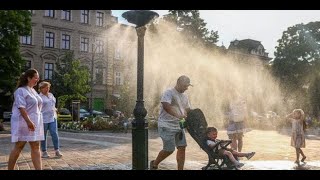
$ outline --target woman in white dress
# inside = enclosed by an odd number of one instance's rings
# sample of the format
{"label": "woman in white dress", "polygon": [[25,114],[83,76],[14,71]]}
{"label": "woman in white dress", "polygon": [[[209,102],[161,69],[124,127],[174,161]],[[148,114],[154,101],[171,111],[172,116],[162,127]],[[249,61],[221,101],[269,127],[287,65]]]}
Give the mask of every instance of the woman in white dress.
{"label": "woman in white dress", "polygon": [[12,110],[11,125],[11,129],[12,141],[15,145],[10,154],[8,165],[8,169],[11,170],[15,169],[16,162],[18,158],[26,143],[29,142],[31,150],[31,157],[35,170],[42,170],[42,164],[40,152],[40,141],[44,140],[43,123],[41,113],[42,103],[42,99],[34,89],[33,87],[36,86],[39,79],[39,75],[36,69],[30,69],[21,75],[16,91],[14,93],[14,101]]}

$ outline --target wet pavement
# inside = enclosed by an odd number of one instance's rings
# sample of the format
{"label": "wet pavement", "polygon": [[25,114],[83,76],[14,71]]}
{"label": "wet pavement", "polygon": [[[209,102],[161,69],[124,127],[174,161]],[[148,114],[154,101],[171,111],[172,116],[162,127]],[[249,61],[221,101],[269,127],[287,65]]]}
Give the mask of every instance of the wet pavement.
{"label": "wet pavement", "polygon": [[[52,170],[132,170],[132,158],[131,133],[91,132],[80,133],[60,131],[59,133],[61,146],[62,158],[55,158],[52,143],[50,136],[48,138],[48,151],[51,156],[50,158],[43,159],[43,169]],[[303,149],[307,156],[306,163],[301,163],[300,165],[294,164],[295,156],[295,151],[290,145],[290,137],[284,134],[280,134],[275,131],[269,131],[253,130],[246,134],[244,140],[244,147],[243,151],[256,151],[256,155],[251,160],[240,159],[245,164],[241,169],[246,170],[320,170],[320,158],[318,155],[320,144],[319,138],[311,138],[307,139],[307,148]],[[195,141],[187,133],[188,146],[186,152],[185,170],[199,170],[206,165],[208,158],[206,153],[202,151]],[[0,134],[0,170],[6,170],[8,158],[10,151],[13,146],[10,141],[10,131],[2,131]],[[149,160],[154,160],[162,146],[162,142],[158,135],[157,131],[149,130]],[[29,145],[27,144],[18,159],[16,169],[25,170],[34,169],[31,159]],[[159,170],[177,170],[175,156],[175,152],[159,165]],[[226,131],[220,131],[219,135],[221,139],[226,139]]]}

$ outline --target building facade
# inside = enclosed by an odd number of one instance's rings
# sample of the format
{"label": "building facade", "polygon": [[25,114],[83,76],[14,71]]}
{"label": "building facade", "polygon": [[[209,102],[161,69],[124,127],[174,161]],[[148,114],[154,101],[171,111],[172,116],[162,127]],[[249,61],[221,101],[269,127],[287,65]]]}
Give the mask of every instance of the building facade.
{"label": "building facade", "polygon": [[243,63],[252,64],[257,66],[261,66],[265,64],[268,64],[269,62],[272,58],[268,57],[268,53],[266,52],[264,46],[260,43],[262,42],[250,39],[246,39],[242,40],[235,40],[231,42],[228,48],[227,53],[228,55],[233,57],[237,60]]}
{"label": "building facade", "polygon": [[87,93],[88,100],[86,104],[87,108],[91,107],[87,103],[92,102],[93,109],[102,111],[112,106],[111,101],[112,96],[117,96],[115,88],[123,83],[122,70],[121,66],[124,56],[121,56],[121,52],[116,38],[110,36],[109,29],[118,23],[117,17],[112,16],[111,10],[30,10],[32,14],[32,32],[30,36],[24,36],[20,37],[21,46],[20,51],[22,56],[26,61],[26,69],[31,68],[38,69],[41,80],[52,80],[52,76],[55,71],[57,61],[64,56],[66,52],[73,51],[75,58],[80,60],[82,65],[86,65],[93,75],[93,84],[92,90],[93,99],[90,101],[91,93]]}

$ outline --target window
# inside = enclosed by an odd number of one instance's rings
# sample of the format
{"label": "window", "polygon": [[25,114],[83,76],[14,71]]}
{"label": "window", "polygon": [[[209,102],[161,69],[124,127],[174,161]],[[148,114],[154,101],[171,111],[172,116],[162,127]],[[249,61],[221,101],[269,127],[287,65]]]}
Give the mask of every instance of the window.
{"label": "window", "polygon": [[46,32],[45,41],[45,47],[54,48],[54,33],[52,32]]}
{"label": "window", "polygon": [[103,41],[99,40],[96,40],[96,42],[97,48],[96,46],[97,50],[96,48],[96,53],[103,53],[103,50],[104,46]]}
{"label": "window", "polygon": [[53,67],[54,67],[53,63],[45,63],[45,71],[44,75],[45,75],[44,79],[47,80],[52,80],[53,71]]}
{"label": "window", "polygon": [[118,48],[115,48],[115,57],[116,59],[120,59],[120,48],[116,47]]}
{"label": "window", "polygon": [[83,23],[88,24],[89,22],[89,10],[81,10],[81,23]]}
{"label": "window", "polygon": [[81,37],[81,48],[80,46],[81,51],[86,52],[88,52],[89,40],[89,38]]}
{"label": "window", "polygon": [[70,35],[64,34],[62,34],[62,42],[60,43],[62,43],[61,47],[62,49],[66,49],[70,50]]}
{"label": "window", "polygon": [[96,84],[103,84],[103,69],[101,68],[96,68]]}
{"label": "window", "polygon": [[27,60],[26,59],[25,70],[25,71],[31,68],[31,61]]}
{"label": "window", "polygon": [[68,20],[66,21],[71,21],[71,10],[62,10],[61,13],[61,19]]}
{"label": "window", "polygon": [[26,35],[28,36],[21,36],[21,44],[27,45],[31,45],[32,44],[31,37],[33,36],[29,35]]}
{"label": "window", "polygon": [[115,75],[116,73],[115,80],[115,84],[117,85],[121,85],[121,72],[116,72]]}
{"label": "window", "polygon": [[55,16],[55,10],[45,10],[45,15],[46,17],[50,17],[54,18]]}
{"label": "window", "polygon": [[103,26],[103,21],[104,13],[100,12],[97,12],[96,15],[96,25],[99,26]]}

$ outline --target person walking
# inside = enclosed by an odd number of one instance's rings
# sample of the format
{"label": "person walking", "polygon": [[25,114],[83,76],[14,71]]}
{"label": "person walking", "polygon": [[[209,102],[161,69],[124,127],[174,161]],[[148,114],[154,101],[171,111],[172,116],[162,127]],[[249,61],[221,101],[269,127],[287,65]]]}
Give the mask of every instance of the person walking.
{"label": "person walking", "polygon": [[59,158],[63,156],[59,149],[59,141],[57,123],[57,110],[55,106],[56,102],[56,99],[53,94],[49,92],[50,90],[51,84],[48,82],[44,81],[39,84],[40,93],[40,97],[41,97],[43,101],[43,105],[41,113],[42,113],[43,120],[44,126],[44,140],[42,141],[41,142],[42,158],[49,158],[50,156],[47,151],[47,131],[49,130],[52,140],[54,147],[55,152],[55,156]]}

